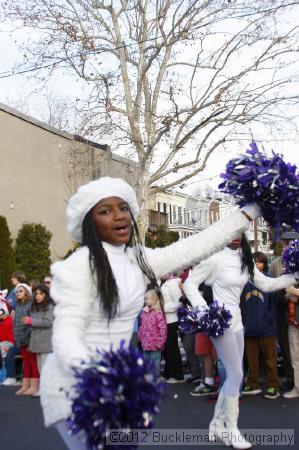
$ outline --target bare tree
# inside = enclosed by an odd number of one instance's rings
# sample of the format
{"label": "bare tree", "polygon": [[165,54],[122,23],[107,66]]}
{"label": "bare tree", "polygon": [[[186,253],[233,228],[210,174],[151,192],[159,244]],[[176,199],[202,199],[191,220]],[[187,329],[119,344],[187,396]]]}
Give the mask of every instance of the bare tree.
{"label": "bare tree", "polygon": [[87,133],[95,139],[108,139],[113,149],[126,150],[126,154],[138,161],[140,169],[138,190],[142,211],[142,222],[146,224],[147,201],[150,189],[155,191],[181,185],[204,169],[210,154],[228,142],[237,140],[241,136],[248,137],[248,129],[256,123],[270,128],[281,124],[292,115],[289,106],[297,100],[298,94],[290,85],[296,78],[295,64],[298,57],[298,25],[283,19],[298,6],[298,1],[284,0],[266,0],[253,2],[248,0],[6,0],[4,10],[6,16],[27,28],[35,31],[32,39],[25,45],[23,71],[40,70],[44,77],[62,68],[70,69],[91,88],[88,103],[84,109]]}

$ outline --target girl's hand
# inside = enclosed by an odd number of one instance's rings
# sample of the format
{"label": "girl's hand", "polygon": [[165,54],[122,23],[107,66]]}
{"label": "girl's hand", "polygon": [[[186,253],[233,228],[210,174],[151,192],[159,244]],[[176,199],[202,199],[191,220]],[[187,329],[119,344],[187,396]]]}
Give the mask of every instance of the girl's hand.
{"label": "girl's hand", "polygon": [[293,286],[289,286],[286,290],[286,292],[288,295],[292,295],[298,297],[299,297],[299,289],[298,289]]}
{"label": "girl's hand", "polygon": [[21,318],[23,324],[27,325],[31,325],[32,323],[32,318],[29,316],[23,316],[22,319]]}

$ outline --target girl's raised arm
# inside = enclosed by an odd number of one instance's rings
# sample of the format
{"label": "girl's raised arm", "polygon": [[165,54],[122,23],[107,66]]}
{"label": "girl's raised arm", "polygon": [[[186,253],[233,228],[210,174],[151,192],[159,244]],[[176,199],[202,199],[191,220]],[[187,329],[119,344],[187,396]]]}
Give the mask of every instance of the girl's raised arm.
{"label": "girl's raised arm", "polygon": [[157,279],[169,273],[174,272],[193,265],[222,249],[226,244],[230,242],[248,228],[250,223],[250,219],[255,219],[259,213],[258,208],[253,205],[248,205],[241,210],[237,210],[210,226],[206,229],[187,238],[178,241],[166,247],[153,249],[146,248],[145,251],[148,261],[155,274]]}

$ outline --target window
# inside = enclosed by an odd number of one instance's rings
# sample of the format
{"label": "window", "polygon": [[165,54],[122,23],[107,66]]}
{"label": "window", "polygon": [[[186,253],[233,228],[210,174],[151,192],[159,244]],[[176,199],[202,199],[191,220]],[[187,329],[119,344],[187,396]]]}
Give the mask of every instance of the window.
{"label": "window", "polygon": [[173,212],[173,223],[177,223],[177,217],[176,206],[174,205],[172,206]]}
{"label": "window", "polygon": [[183,223],[182,218],[182,207],[178,207],[178,223],[181,224]]}

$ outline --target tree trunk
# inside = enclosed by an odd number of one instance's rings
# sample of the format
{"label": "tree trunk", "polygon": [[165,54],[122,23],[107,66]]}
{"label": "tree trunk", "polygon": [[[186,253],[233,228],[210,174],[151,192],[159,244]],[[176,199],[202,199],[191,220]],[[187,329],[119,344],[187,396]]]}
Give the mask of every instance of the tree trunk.
{"label": "tree trunk", "polygon": [[148,227],[148,203],[150,191],[149,178],[150,178],[148,170],[145,170],[141,172],[139,180],[137,184],[136,191],[140,208],[140,211],[138,221],[138,226],[141,239],[144,244],[145,238],[145,234]]}

